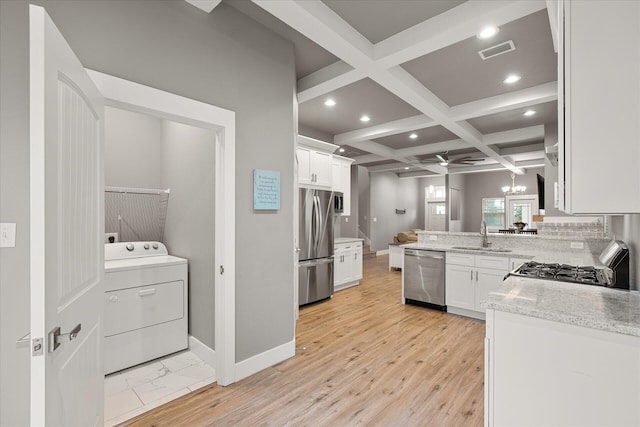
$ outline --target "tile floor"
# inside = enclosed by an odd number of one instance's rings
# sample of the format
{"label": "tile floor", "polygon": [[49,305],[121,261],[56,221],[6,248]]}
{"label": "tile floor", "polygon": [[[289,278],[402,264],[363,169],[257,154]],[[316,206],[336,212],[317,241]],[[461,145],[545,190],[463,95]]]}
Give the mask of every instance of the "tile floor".
{"label": "tile floor", "polygon": [[128,369],[109,375],[105,377],[105,407],[104,411],[105,427],[110,427],[134,417],[174,399],[211,383],[215,382],[215,370],[191,352],[187,350]]}

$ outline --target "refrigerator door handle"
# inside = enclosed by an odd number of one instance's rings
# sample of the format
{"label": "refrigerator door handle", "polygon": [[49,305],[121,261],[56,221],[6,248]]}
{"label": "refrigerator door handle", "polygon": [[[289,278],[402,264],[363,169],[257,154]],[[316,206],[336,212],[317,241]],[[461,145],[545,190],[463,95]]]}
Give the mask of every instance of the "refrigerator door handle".
{"label": "refrigerator door handle", "polygon": [[315,266],[320,265],[332,263],[334,262],[333,256],[325,258],[311,260],[303,261],[299,262],[299,266],[302,267],[306,268]]}
{"label": "refrigerator door handle", "polygon": [[313,237],[314,239],[314,254],[317,254],[319,250],[319,244],[321,229],[320,207],[318,195],[313,195],[314,206],[314,216],[315,232]]}

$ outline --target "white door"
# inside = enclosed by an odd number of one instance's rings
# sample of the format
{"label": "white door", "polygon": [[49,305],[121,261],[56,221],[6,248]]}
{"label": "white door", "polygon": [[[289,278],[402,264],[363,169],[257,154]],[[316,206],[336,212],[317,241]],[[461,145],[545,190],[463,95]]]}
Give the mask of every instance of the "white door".
{"label": "white door", "polygon": [[426,228],[431,231],[445,231],[446,213],[446,202],[427,202],[427,223]]}
{"label": "white door", "polygon": [[533,215],[537,215],[539,211],[538,206],[538,195],[520,195],[518,196],[506,196],[507,210],[508,219],[507,226],[512,227],[514,222],[522,222],[526,223],[528,227],[532,226]]}
{"label": "white door", "polygon": [[[103,425],[103,393],[104,381],[101,356],[102,340],[101,318],[102,314],[103,247],[102,236],[104,227],[102,154],[103,148],[103,99],[83,68],[43,8],[30,5],[30,191],[31,327],[32,351],[31,368],[31,425],[94,426]],[[54,332],[58,327],[61,335],[54,339]],[[39,349],[35,340],[44,339]]]}

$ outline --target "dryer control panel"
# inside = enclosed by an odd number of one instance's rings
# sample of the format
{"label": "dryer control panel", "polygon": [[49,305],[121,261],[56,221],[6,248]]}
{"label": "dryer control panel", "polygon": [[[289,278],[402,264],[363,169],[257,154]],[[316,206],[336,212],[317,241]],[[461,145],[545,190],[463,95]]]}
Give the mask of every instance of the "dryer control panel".
{"label": "dryer control panel", "polygon": [[105,261],[153,256],[159,256],[168,255],[168,251],[166,247],[163,243],[155,241],[141,241],[137,242],[125,242],[109,243],[105,244]]}

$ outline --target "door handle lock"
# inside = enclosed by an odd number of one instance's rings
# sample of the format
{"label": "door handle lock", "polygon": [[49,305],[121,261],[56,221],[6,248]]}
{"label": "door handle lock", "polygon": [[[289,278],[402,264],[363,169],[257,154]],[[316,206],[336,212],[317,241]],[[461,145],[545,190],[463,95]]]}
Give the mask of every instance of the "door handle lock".
{"label": "door handle lock", "polygon": [[64,342],[71,341],[75,339],[81,330],[81,324],[77,324],[69,333],[61,334],[61,328],[57,327],[50,331],[48,335],[48,352],[52,353]]}

